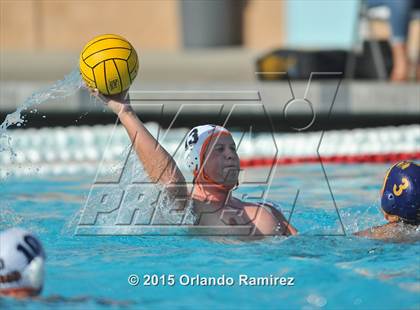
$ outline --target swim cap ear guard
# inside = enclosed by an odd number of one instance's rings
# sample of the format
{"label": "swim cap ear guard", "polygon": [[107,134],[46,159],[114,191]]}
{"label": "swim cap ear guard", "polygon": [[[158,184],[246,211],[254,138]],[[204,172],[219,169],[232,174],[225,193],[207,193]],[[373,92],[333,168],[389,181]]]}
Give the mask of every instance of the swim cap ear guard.
{"label": "swim cap ear guard", "polygon": [[35,295],[40,293],[43,287],[44,275],[44,268],[45,254],[42,246],[39,240],[29,232],[20,228],[12,228],[0,233],[0,295],[2,291],[6,292],[15,289],[28,289]]}
{"label": "swim cap ear guard", "polygon": [[397,215],[403,221],[410,224],[419,225],[420,223],[420,166],[414,162],[408,161],[403,161],[396,164],[389,169],[385,177],[382,190],[381,205],[382,209],[387,213],[391,215]]}
{"label": "swim cap ear guard", "polygon": [[185,163],[189,170],[196,176],[200,170],[203,163],[201,161],[201,156],[203,151],[203,147],[207,139],[216,134],[224,132],[224,133],[231,134],[228,130],[223,127],[215,125],[203,125],[192,128],[187,135],[185,143]]}

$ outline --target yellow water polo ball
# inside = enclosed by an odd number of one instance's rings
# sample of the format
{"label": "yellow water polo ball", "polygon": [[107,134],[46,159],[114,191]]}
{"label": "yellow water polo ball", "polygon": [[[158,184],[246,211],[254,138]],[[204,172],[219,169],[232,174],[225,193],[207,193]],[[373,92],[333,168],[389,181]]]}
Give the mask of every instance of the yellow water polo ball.
{"label": "yellow water polo ball", "polygon": [[105,95],[111,95],[118,94],[128,89],[137,75],[139,64],[137,53],[131,44],[124,38],[118,35],[109,34],[97,36],[87,43],[80,55],[80,72],[83,79],[90,88],[97,88],[99,92]]}

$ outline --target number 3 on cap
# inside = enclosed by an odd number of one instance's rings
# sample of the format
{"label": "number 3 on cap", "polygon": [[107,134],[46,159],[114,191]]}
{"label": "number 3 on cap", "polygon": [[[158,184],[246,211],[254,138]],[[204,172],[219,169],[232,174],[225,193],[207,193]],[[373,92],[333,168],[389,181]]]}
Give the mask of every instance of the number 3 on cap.
{"label": "number 3 on cap", "polygon": [[404,190],[408,188],[410,184],[407,178],[402,178],[402,184],[398,185],[398,190],[396,184],[394,184],[393,188],[393,192],[395,195],[396,196],[400,196]]}

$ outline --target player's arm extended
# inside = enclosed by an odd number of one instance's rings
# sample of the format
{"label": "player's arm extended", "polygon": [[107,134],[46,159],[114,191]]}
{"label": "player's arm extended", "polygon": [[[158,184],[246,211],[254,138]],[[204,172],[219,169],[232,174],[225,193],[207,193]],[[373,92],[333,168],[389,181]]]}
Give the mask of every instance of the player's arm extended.
{"label": "player's arm extended", "polygon": [[383,225],[369,228],[365,230],[353,233],[353,235],[361,237],[382,240],[397,241],[406,241],[411,239],[408,234],[408,230],[401,226],[401,223],[388,223]]}
{"label": "player's arm extended", "polygon": [[166,187],[167,191],[176,198],[182,198],[187,197],[187,188],[184,177],[173,158],[159,143],[151,134],[137,116],[131,106],[129,97],[125,92],[119,95],[107,96],[102,95],[96,90],[92,90],[92,94],[100,99],[116,114],[125,128],[129,136],[135,150],[144,168],[152,182],[158,182]]}

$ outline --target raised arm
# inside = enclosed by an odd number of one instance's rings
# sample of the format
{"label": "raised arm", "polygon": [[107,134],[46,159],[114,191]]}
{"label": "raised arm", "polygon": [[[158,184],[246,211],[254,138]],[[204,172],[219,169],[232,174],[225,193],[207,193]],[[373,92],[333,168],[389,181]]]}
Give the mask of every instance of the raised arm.
{"label": "raised arm", "polygon": [[166,187],[168,193],[175,198],[185,198],[187,195],[187,188],[184,177],[173,158],[159,143],[151,134],[137,116],[130,104],[130,99],[127,92],[118,95],[110,96],[105,96],[101,94],[96,90],[91,90],[92,94],[104,102],[118,117],[128,134],[135,150],[147,174],[152,182],[158,182]]}

